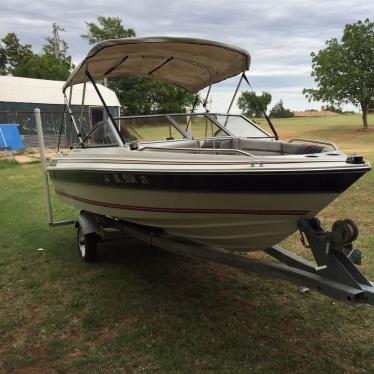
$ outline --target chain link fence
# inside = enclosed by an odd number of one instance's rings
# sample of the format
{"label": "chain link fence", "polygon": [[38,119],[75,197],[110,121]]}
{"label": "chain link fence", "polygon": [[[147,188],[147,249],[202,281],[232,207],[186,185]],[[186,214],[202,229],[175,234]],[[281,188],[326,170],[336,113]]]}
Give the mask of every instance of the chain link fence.
{"label": "chain link fence", "polygon": [[[69,114],[62,111],[41,111],[41,115],[43,131],[45,146],[49,148],[56,148],[60,137],[60,147],[67,147],[76,141],[76,134],[71,123]],[[36,127],[34,111],[4,110],[0,112],[0,123],[13,123],[18,124],[18,129],[26,147],[38,147],[37,127]],[[89,115],[88,110],[83,112],[83,123],[88,123],[88,117]],[[77,121],[80,117],[80,113],[74,112]]]}

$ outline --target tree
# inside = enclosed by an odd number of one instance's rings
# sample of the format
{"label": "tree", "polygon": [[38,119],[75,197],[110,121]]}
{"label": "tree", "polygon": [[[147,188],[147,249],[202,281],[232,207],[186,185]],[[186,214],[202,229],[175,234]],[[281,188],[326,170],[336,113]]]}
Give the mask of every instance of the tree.
{"label": "tree", "polygon": [[12,71],[14,76],[42,79],[51,80],[60,80],[65,81],[68,77],[70,73],[69,67],[67,66],[65,62],[59,60],[53,55],[49,54],[39,55],[35,54],[19,63]]}
{"label": "tree", "polygon": [[271,102],[272,98],[271,94],[267,92],[264,92],[260,95],[256,95],[256,93],[248,91],[243,91],[237,101],[238,106],[242,113],[249,117],[261,117],[267,110],[268,106]]}
{"label": "tree", "polygon": [[194,96],[186,91],[178,87],[162,82],[155,80],[131,77],[132,78],[110,80],[110,88],[115,91],[124,111],[127,115],[161,113],[174,113],[185,112],[186,108],[192,106],[194,101]]}
{"label": "tree", "polygon": [[12,73],[14,68],[25,60],[33,55],[30,44],[21,44],[19,38],[15,33],[11,32],[6,35],[1,41],[3,45],[3,52],[5,55],[6,60],[5,65],[7,73]]}
{"label": "tree", "polygon": [[[72,58],[68,53],[68,45],[65,40],[60,40],[60,46],[58,56],[58,60],[64,63],[68,66],[69,69],[72,69],[74,67],[72,63]],[[43,55],[55,55],[54,48],[54,42],[52,37],[48,36],[45,38],[46,42],[42,48]]]}
{"label": "tree", "polygon": [[47,43],[42,50],[42,54],[37,54],[33,53],[31,44],[22,44],[15,33],[8,33],[1,41],[3,46],[0,49],[0,74],[11,74],[15,76],[33,78],[53,80],[66,80],[70,73],[72,67],[71,58],[67,53],[68,47],[64,41],[61,51],[61,59],[57,59],[52,52],[53,51],[51,38],[47,37]]}
{"label": "tree", "polygon": [[[108,83],[109,87],[115,91],[126,115],[145,114],[167,112],[185,112],[187,107],[191,107],[195,99],[194,95],[183,89],[164,82],[143,78],[131,77],[118,79],[110,79]],[[87,33],[80,36],[88,41],[91,45],[103,40],[130,37],[135,37],[137,33],[131,28],[127,29],[123,26],[121,18],[115,17],[107,17],[101,16],[97,18],[98,25],[92,22],[86,22],[88,29]]]}
{"label": "tree", "polygon": [[7,58],[5,49],[0,45],[0,75],[6,75],[7,73],[7,65],[6,67],[7,62]]}
{"label": "tree", "polygon": [[[44,75],[43,79],[47,79],[66,80],[70,74],[70,71],[75,67],[72,63],[72,57],[68,53],[68,45],[65,40],[60,39],[59,42],[60,43],[59,47],[58,58],[56,58],[55,53],[54,39],[50,36],[45,37],[46,42],[42,48],[42,55],[39,57],[45,62],[49,61],[52,69],[48,69]],[[51,75],[50,72],[54,68],[56,72],[56,78],[50,78]]]}
{"label": "tree", "polygon": [[363,22],[359,21],[355,23],[346,25],[340,42],[335,38],[326,41],[326,48],[320,50],[317,54],[312,53],[312,76],[317,84],[317,89],[304,89],[303,92],[309,100],[324,101],[328,102],[334,106],[350,103],[361,107],[362,112],[363,128],[368,128],[367,116],[369,105],[373,100],[374,96],[374,24],[367,19]]}
{"label": "tree", "polygon": [[326,111],[328,111],[341,114],[343,113],[343,111],[341,107],[339,107],[332,105],[327,105],[325,108]]}
{"label": "tree", "polygon": [[294,116],[293,112],[290,110],[285,108],[281,99],[277,104],[275,104],[273,108],[271,110],[269,116],[275,118],[290,118]]}
{"label": "tree", "polygon": [[81,37],[87,40],[92,45],[104,40],[110,39],[114,39],[132,37],[136,36],[135,32],[132,28],[126,29],[122,24],[122,20],[117,17],[112,17],[98,16],[97,19],[98,24],[91,22],[85,22],[88,29],[87,34],[82,34]]}

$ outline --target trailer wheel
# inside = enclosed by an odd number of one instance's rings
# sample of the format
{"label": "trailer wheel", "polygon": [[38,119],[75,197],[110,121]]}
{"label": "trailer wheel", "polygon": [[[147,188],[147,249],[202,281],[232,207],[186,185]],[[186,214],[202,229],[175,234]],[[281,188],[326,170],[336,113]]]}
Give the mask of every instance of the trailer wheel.
{"label": "trailer wheel", "polygon": [[95,262],[97,258],[97,254],[98,236],[94,233],[90,233],[85,235],[82,230],[79,224],[77,227],[77,246],[80,257],[83,262]]}

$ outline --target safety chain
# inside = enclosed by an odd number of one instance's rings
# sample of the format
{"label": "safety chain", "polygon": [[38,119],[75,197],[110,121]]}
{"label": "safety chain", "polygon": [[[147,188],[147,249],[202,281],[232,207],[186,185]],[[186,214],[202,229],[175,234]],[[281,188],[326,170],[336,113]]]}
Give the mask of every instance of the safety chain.
{"label": "safety chain", "polygon": [[310,249],[310,244],[309,244],[305,235],[301,230],[302,229],[299,229],[300,237],[301,242],[304,248]]}

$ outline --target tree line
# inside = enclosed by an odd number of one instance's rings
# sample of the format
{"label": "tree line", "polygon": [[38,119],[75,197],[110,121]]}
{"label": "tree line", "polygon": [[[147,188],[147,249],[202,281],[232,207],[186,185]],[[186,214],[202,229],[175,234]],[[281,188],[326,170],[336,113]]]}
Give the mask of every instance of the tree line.
{"label": "tree line", "polygon": [[[239,108],[245,116],[252,118],[257,117],[263,117],[267,111],[272,99],[271,93],[265,92],[258,96],[255,92],[247,91],[243,91],[239,97],[237,103]],[[289,118],[294,116],[294,114],[291,110],[284,107],[283,100],[281,100],[273,106],[269,113],[269,116],[275,118]]]}
{"label": "tree line", "polygon": [[[312,75],[317,88],[306,88],[302,91],[309,101],[325,101],[331,109],[339,113],[343,104],[352,104],[361,108],[363,124],[364,128],[368,128],[368,112],[370,107],[374,105],[374,23],[368,19],[345,26],[341,39],[333,38],[326,41],[326,47],[315,53],[311,53],[312,61]],[[30,44],[22,44],[16,34],[12,32],[0,40],[0,74],[54,80],[67,80],[73,66],[71,57],[68,53],[68,44],[63,40],[58,56],[54,56],[54,48],[52,36],[47,36],[41,52],[35,53]],[[124,79],[109,80],[109,87],[115,91],[126,115],[168,112],[185,112],[187,108],[192,106],[196,96],[185,90],[166,83],[143,78],[128,78]],[[80,36],[92,45],[102,40],[137,36],[134,29],[124,27],[120,18],[99,16],[96,22],[86,22],[87,33]],[[262,116],[266,112],[271,101],[271,96],[267,91],[258,96],[254,92],[244,91],[239,97],[237,103],[242,112],[250,117]],[[289,109],[285,108],[282,99],[269,111],[270,117],[292,117],[293,113]]]}
{"label": "tree line", "polygon": [[67,53],[68,47],[66,43],[62,41],[62,48],[60,48],[60,54],[58,58],[54,55],[54,49],[52,37],[47,36],[43,45],[41,53],[35,53],[32,49],[31,43],[22,44],[15,32],[11,32],[0,40],[0,74],[34,78],[53,80],[66,80],[73,66],[71,58]]}
{"label": "tree line", "polygon": [[[68,44],[62,39],[58,58],[54,54],[53,37],[47,36],[41,52],[37,53],[32,50],[31,44],[22,44],[19,38],[15,33],[11,32],[0,40],[0,74],[5,75],[52,80],[60,80],[65,81],[73,68],[72,59],[68,52]],[[125,115],[160,113],[173,113],[186,112],[186,109],[192,106],[195,100],[195,95],[183,89],[170,84],[144,78],[128,78],[119,79],[108,79],[108,87],[115,91],[123,109]],[[120,18],[99,16],[96,22],[86,22],[87,32],[81,35],[91,46],[103,40],[132,37],[136,36],[135,30],[124,27]]]}

